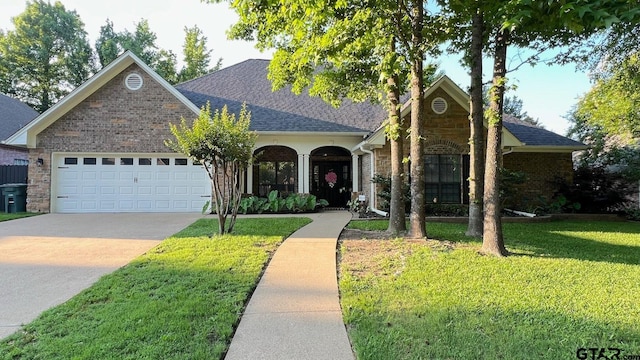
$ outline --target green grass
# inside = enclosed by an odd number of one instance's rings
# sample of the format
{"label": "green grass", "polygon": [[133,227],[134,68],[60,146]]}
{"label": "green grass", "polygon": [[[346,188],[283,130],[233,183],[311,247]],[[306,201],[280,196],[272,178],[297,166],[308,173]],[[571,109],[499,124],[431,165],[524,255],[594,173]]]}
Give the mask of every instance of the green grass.
{"label": "green grass", "polygon": [[[430,223],[426,226],[430,238],[456,242],[451,246],[438,242],[405,242],[401,240],[387,240],[384,252],[371,256],[367,269],[342,260],[340,286],[344,316],[354,348],[360,360],[369,359],[575,359],[577,348],[622,348],[622,355],[640,355],[640,223],[618,222],[553,222],[532,224],[503,224],[506,247],[515,254],[504,259],[478,255],[480,242],[463,236],[467,225]],[[349,227],[365,229],[387,229],[386,221],[352,221]],[[341,248],[343,260],[350,255],[346,241]]]}
{"label": "green grass", "polygon": [[26,212],[16,213],[8,213],[0,212],[0,222],[5,221],[27,217],[38,215],[40,215],[36,213],[30,213]]}
{"label": "green grass", "polygon": [[209,237],[212,228],[217,229],[216,219],[201,219],[119,270],[103,277],[95,284],[67,302],[44,313],[22,330],[0,342],[0,358],[5,359],[217,359],[222,357],[229,345],[234,327],[270,256],[284,238],[311,221],[306,218],[272,218],[268,219],[238,219],[235,233],[231,235]]}

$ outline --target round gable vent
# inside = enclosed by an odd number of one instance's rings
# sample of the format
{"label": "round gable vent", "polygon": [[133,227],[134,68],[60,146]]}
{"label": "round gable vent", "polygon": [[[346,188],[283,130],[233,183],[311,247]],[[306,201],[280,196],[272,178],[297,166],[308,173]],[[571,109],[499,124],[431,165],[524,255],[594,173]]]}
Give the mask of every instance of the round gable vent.
{"label": "round gable vent", "polygon": [[446,112],[448,108],[448,104],[446,100],[440,97],[436,97],[438,98],[433,99],[431,103],[431,107],[433,111],[437,114],[442,114]]}
{"label": "round gable vent", "polygon": [[138,90],[142,87],[143,83],[143,79],[139,74],[135,73],[132,73],[127,76],[125,80],[125,84],[128,89],[133,91]]}

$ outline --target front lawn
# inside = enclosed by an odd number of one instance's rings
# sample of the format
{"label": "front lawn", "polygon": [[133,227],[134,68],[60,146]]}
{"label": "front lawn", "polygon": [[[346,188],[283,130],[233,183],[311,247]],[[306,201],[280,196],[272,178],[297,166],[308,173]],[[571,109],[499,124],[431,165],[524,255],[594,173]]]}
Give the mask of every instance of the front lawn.
{"label": "front lawn", "polygon": [[[482,256],[477,253],[481,243],[464,236],[465,224],[428,223],[427,227],[430,238],[448,241],[411,242],[400,240],[343,240],[341,246],[340,281],[341,303],[350,338],[359,359],[589,359],[604,355],[611,359],[620,350],[620,360],[626,355],[640,355],[640,223],[619,222],[553,222],[530,224],[503,224],[507,248],[515,255],[505,258]],[[385,221],[353,221],[348,227],[374,230],[388,227]]]}
{"label": "front lawn", "polygon": [[35,213],[22,212],[20,213],[8,213],[0,212],[0,222],[16,219],[20,218],[33,216],[39,214]]}
{"label": "front lawn", "polygon": [[265,265],[282,240],[299,228],[310,222],[308,218],[271,218],[267,219],[238,219],[234,235],[207,237],[218,226],[215,219],[201,219],[119,270],[102,278],[90,288],[63,304],[48,311],[16,333],[0,342],[0,359],[219,359],[225,353],[246,301],[255,287]]}

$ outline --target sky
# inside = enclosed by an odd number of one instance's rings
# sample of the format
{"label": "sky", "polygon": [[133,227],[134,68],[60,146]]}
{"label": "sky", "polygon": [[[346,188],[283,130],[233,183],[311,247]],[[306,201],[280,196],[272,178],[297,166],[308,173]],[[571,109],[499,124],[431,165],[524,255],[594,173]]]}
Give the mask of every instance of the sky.
{"label": "sky", "polygon": [[[75,10],[83,20],[92,48],[101,28],[108,18],[112,21],[117,32],[127,29],[133,32],[136,23],[143,19],[148,19],[151,30],[157,34],[157,44],[160,48],[172,50],[181,60],[184,37],[184,28],[197,25],[208,39],[207,46],[212,50],[212,65],[221,57],[223,68],[236,64],[247,59],[270,59],[272,52],[262,53],[254,47],[253,43],[227,39],[226,32],[232,24],[237,21],[237,15],[229,9],[226,2],[219,4],[206,4],[198,0],[155,0],[151,2],[144,0],[119,0],[99,1],[77,0],[60,0],[67,10]],[[546,129],[565,135],[570,124],[563,118],[581,96],[588,91],[591,86],[587,74],[577,71],[573,65],[561,66],[538,65],[534,67],[526,65],[508,75],[509,84],[517,86],[513,93],[523,100],[524,110],[532,117],[539,120]],[[26,7],[26,0],[0,0],[0,28],[6,31],[14,29],[11,18],[23,12]],[[438,60],[441,69],[464,90],[468,89],[469,77],[466,70],[462,68],[455,57],[446,57]],[[484,78],[485,82],[490,80],[492,62],[486,60]],[[511,67],[517,66],[518,60],[511,61]]]}

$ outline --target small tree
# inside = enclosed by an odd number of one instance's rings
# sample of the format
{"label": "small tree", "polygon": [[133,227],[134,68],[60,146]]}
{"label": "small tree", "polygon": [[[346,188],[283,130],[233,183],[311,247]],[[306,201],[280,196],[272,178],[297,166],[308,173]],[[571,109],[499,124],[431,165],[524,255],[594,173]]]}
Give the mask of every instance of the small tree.
{"label": "small tree", "polygon": [[[249,130],[250,120],[250,113],[244,104],[237,119],[235,114],[229,113],[226,105],[220,110],[216,109],[212,117],[209,103],[206,105],[190,126],[183,117],[179,125],[169,124],[171,132],[176,140],[166,140],[165,144],[174,151],[186,154],[192,159],[203,164],[211,180],[212,186],[212,209],[217,213],[219,221],[219,234],[231,233],[234,227],[242,193],[242,182],[245,170],[251,161],[257,133]],[[227,227],[227,218],[230,213],[231,217]]]}

